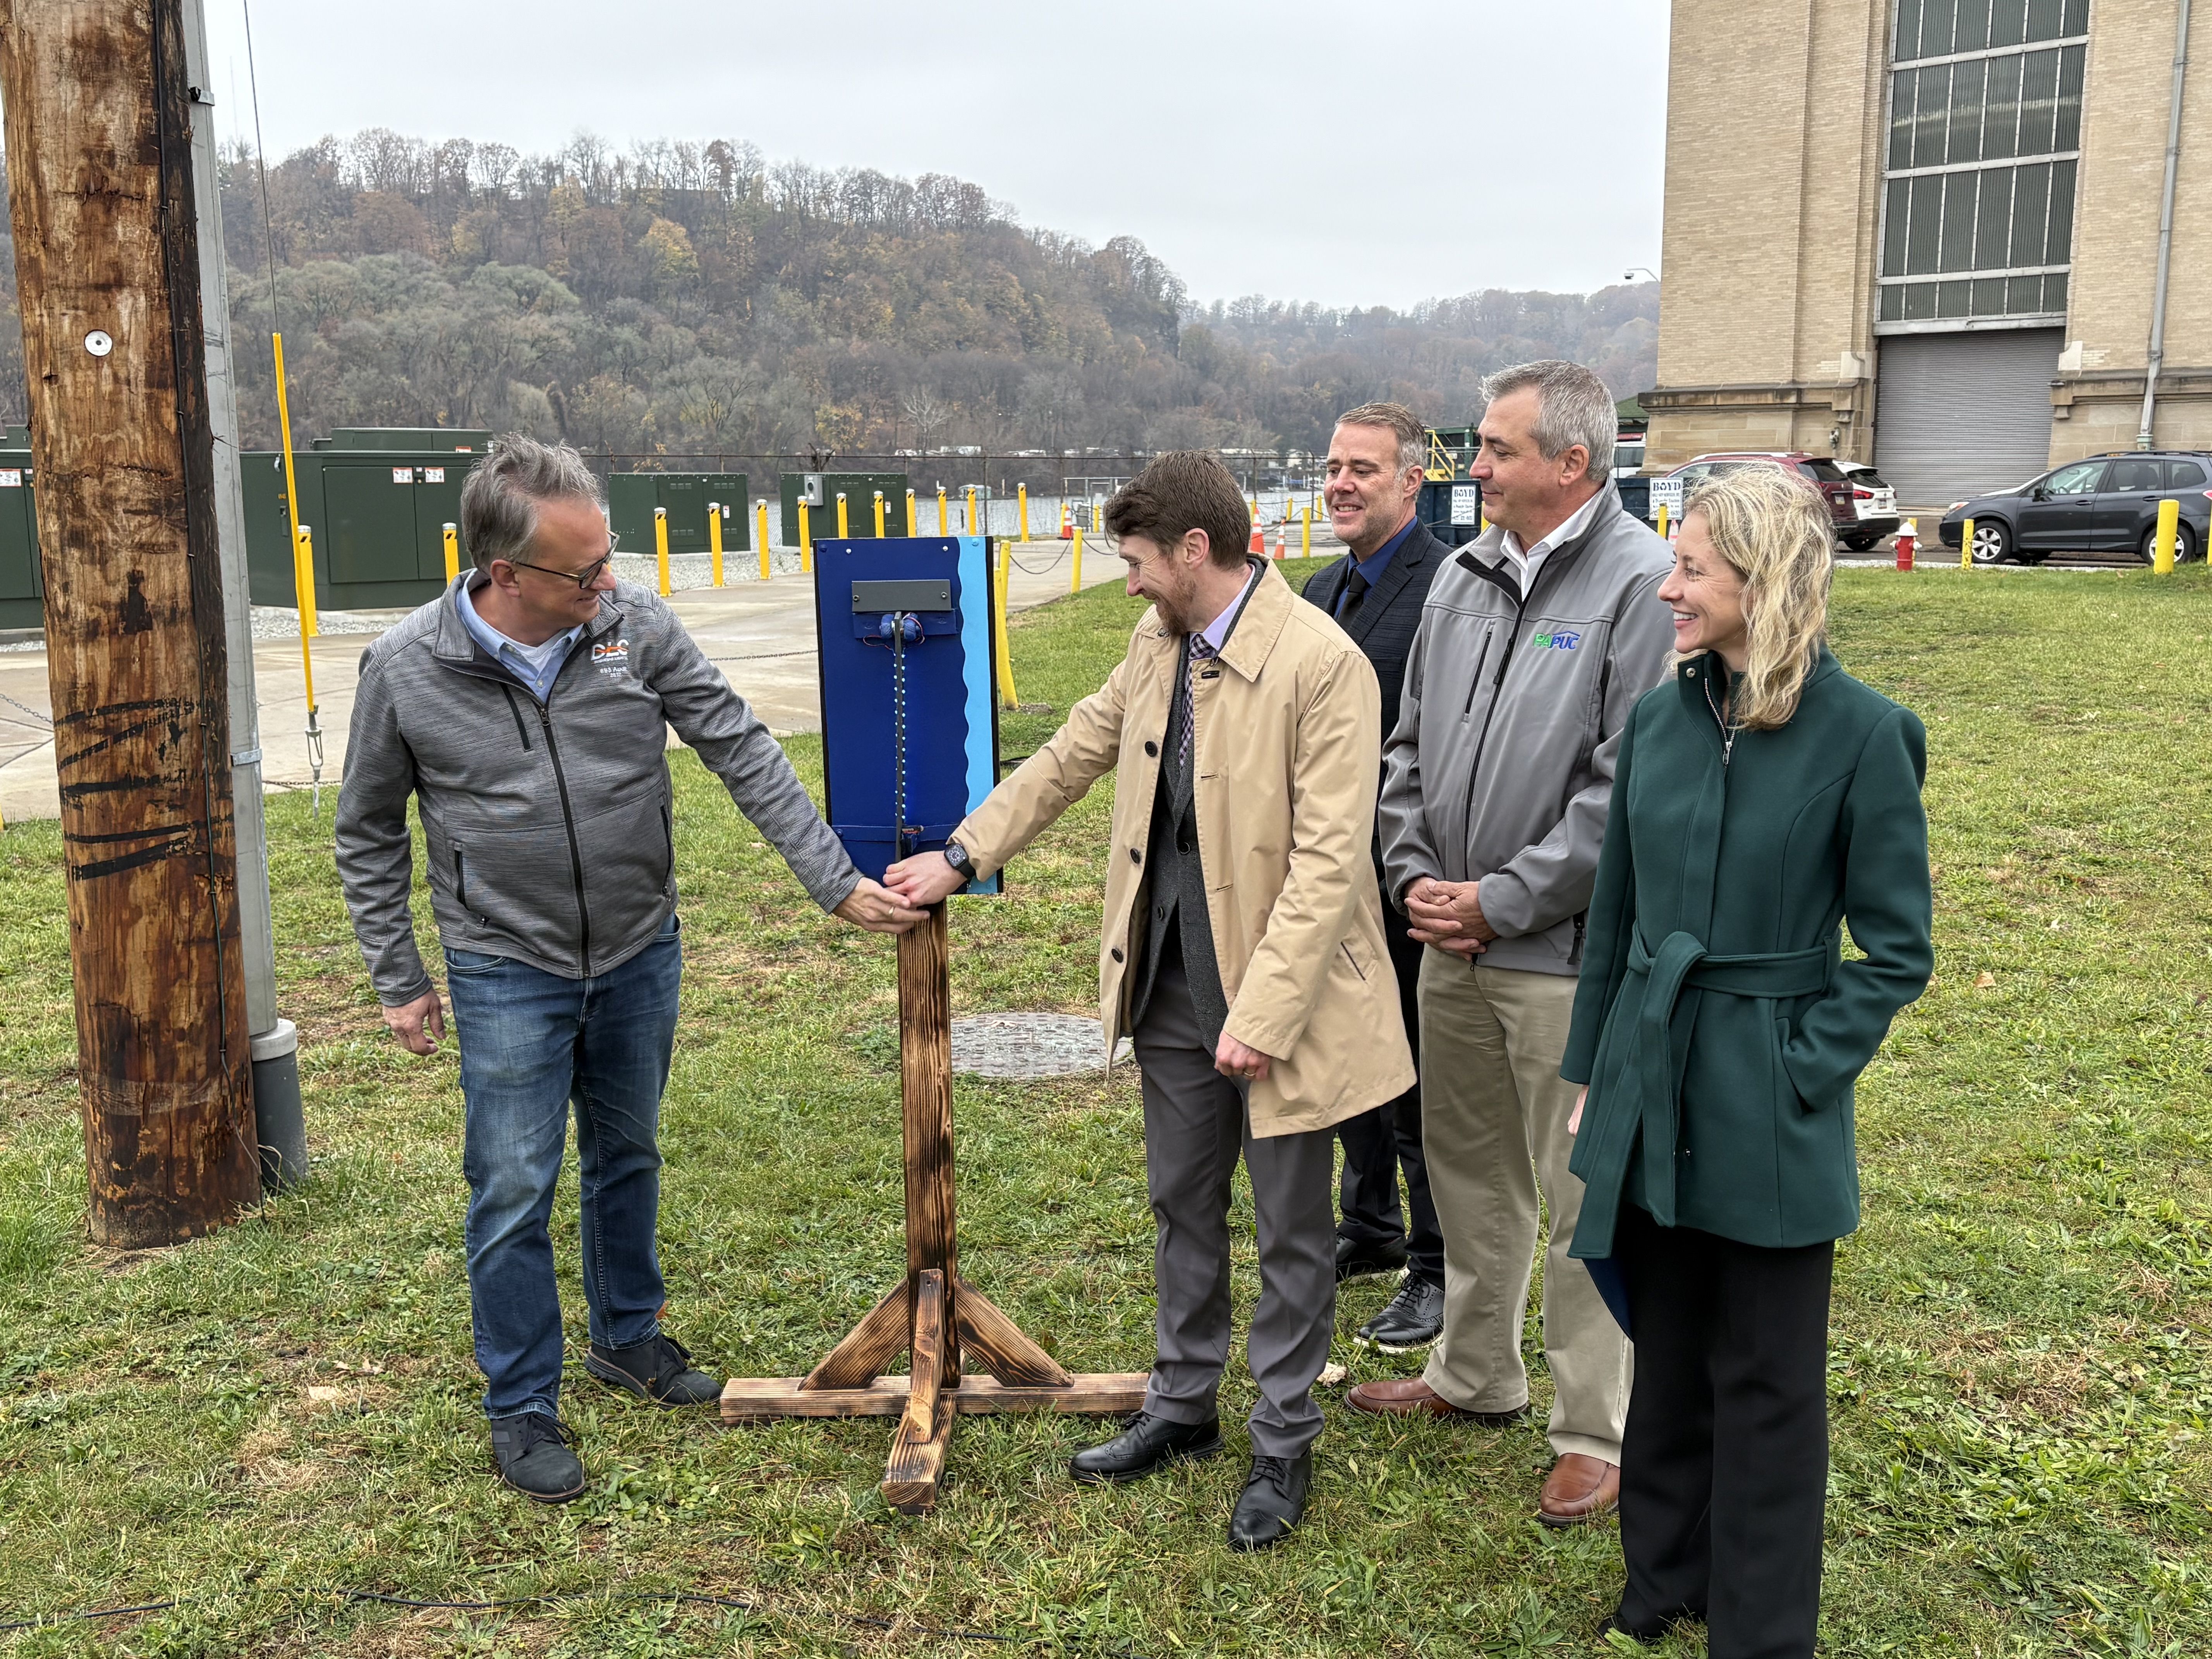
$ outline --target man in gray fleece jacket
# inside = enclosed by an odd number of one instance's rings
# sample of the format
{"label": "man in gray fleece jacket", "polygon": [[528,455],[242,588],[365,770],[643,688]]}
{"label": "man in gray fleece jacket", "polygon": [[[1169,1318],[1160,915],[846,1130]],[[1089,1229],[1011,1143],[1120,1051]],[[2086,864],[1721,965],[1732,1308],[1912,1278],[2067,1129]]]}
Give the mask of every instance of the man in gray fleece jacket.
{"label": "man in gray fleece jacket", "polygon": [[1556,1390],[1548,1431],[1557,1458],[1538,1502],[1539,1518],[1551,1526],[1579,1523],[1613,1508],[1632,1358],[1588,1274],[1567,1258],[1582,1188],[1567,1169],[1575,1087],[1559,1079],[1620,737],[1632,707],[1662,676],[1673,635],[1656,589],[1671,562],[1664,541],[1623,510],[1608,476],[1617,419],[1612,395],[1587,368],[1552,361],[1506,370],[1488,380],[1477,463],[1491,527],[1442,568],[1431,586],[1408,661],[1400,720],[1386,744],[1379,819],[1389,889],[1426,945],[1419,985],[1426,1160],[1444,1246],[1445,1321],[1422,1377],[1363,1383],[1348,1398],[1354,1409],[1501,1423],[1522,1415],[1529,1396],[1520,1336],[1541,1205],[1550,1224],[1543,1292],[1543,1339]]}
{"label": "man in gray fleece jacket", "polygon": [[511,435],[471,473],[462,494],[462,528],[475,568],[372,645],[362,658],[336,823],[337,867],[386,1024],[410,1052],[429,1054],[444,1031],[441,1003],[415,945],[408,799],[416,800],[460,1049],[470,1201],[465,1231],[476,1348],[501,1477],[536,1500],[559,1503],[580,1494],[585,1475],[556,1413],[564,1345],[548,1224],[573,1102],[581,1168],[581,1249],[592,1376],[669,1407],[712,1401],[720,1388],[659,1325],[665,1294],[656,1252],[659,1103],[670,1067],[681,966],[665,728],[673,726],[825,909],[871,931],[902,933],[922,915],[857,872],[814,807],[780,746],[655,594],[614,579],[604,495],[577,451]]}

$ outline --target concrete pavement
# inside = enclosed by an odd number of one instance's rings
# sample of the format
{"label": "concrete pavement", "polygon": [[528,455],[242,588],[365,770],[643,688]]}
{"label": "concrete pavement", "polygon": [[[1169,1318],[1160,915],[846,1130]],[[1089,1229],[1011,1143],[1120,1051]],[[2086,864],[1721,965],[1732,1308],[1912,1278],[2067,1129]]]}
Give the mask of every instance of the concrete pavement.
{"label": "concrete pavement", "polygon": [[[702,647],[764,720],[779,735],[817,729],[820,720],[811,576],[792,573],[762,580],[738,579],[743,564],[733,562],[727,586],[678,591],[669,601]],[[58,783],[51,732],[47,655],[39,650],[0,652],[0,819],[51,818],[58,816]],[[307,700],[300,641],[294,638],[257,638],[254,658],[265,780],[271,789],[307,787],[312,776],[306,727]],[[324,744],[323,783],[334,787],[341,775],[359,659],[381,627],[368,631],[323,635],[311,642],[314,689]],[[1070,592],[1069,545],[1055,540],[1018,544],[1008,590],[1009,610],[1024,610]],[[1121,561],[1104,545],[1087,540],[1083,574],[1085,589],[1122,579]]]}

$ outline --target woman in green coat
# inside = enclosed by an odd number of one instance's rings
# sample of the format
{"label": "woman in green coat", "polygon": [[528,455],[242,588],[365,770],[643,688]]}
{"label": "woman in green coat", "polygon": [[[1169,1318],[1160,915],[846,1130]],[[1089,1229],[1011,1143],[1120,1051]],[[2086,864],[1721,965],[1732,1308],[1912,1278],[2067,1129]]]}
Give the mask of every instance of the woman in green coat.
{"label": "woman in green coat", "polygon": [[[1676,669],[1635,708],[1621,742],[1563,1078],[1585,1085],[1571,1168],[1587,1185],[1571,1254],[1587,1261],[1635,1342],[1635,1375],[1622,1453],[1620,1523],[1627,1583],[1613,1626],[1648,1639],[1684,1618],[1706,1621],[1711,1659],[1811,1659],[1817,1620],[1827,1454],[1825,1374],[1832,1242],[1858,1225],[1852,1089],[1898,1012],[1923,990],[1932,967],[1930,883],[1922,796],[1925,731],[1913,714],[1844,673],[1823,641],[1833,543],[1826,502],[1781,469],[1759,465],[1725,475],[1693,495],[1684,514],[1674,570],[1657,592],[1674,614]],[[1839,924],[1848,925],[1858,956],[1839,951]]]}

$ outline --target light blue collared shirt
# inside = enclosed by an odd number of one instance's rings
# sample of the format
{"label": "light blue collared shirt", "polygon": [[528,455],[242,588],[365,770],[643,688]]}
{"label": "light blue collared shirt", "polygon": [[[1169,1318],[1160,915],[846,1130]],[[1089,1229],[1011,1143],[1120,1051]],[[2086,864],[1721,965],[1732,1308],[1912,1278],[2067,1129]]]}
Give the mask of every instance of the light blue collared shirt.
{"label": "light blue collared shirt", "polygon": [[458,585],[455,603],[465,627],[474,640],[503,666],[514,674],[543,705],[572,646],[583,630],[581,624],[536,647],[525,646],[500,632],[482,618],[472,604],[469,582]]}
{"label": "light blue collared shirt", "polygon": [[1210,623],[1200,633],[1216,655],[1222,648],[1234,623],[1261,576],[1264,567],[1255,561],[1246,583],[1235,599]]}

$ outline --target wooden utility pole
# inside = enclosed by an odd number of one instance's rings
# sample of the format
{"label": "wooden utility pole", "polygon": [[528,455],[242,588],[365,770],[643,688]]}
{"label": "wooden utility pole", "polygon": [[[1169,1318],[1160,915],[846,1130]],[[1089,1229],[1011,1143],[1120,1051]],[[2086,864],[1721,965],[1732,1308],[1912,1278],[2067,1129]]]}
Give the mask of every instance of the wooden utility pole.
{"label": "wooden utility pole", "polygon": [[258,1177],[232,813],[224,618],[216,523],[191,144],[194,89],[187,86],[180,0],[0,0],[0,86],[24,339],[66,875],[93,1238],[130,1249],[173,1243],[222,1225],[258,1195]]}

